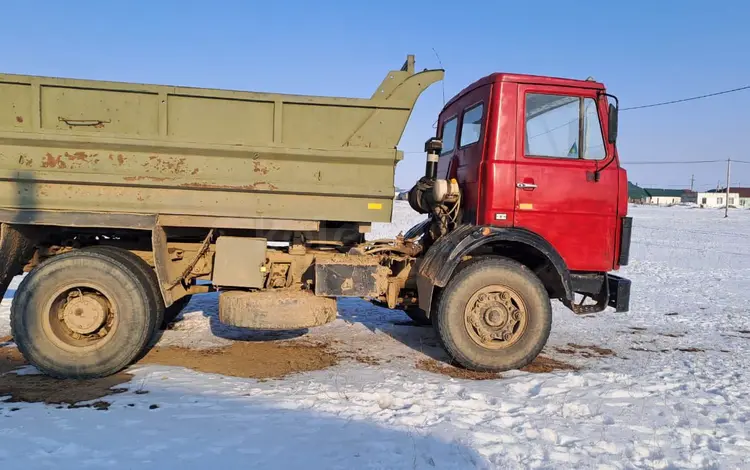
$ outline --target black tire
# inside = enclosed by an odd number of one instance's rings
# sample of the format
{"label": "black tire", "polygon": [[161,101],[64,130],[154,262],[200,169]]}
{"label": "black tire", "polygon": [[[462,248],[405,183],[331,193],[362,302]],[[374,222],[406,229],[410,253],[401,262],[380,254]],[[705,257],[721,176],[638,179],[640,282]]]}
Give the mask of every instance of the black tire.
{"label": "black tire", "polygon": [[[537,276],[525,266],[508,258],[489,257],[472,260],[453,277],[442,291],[435,314],[435,326],[439,339],[452,359],[469,370],[497,372],[520,368],[532,362],[545,346],[551,330],[552,312],[550,300],[545,288]],[[479,328],[468,317],[483,323],[482,333],[489,331],[494,334],[483,338]],[[503,331],[507,331],[508,337],[496,338],[495,333],[501,336]],[[490,323],[500,324],[491,327]]]}
{"label": "black tire", "polygon": [[[77,250],[48,259],[29,273],[20,284],[11,307],[11,326],[14,339],[22,355],[41,371],[53,377],[77,379],[97,378],[112,375],[127,367],[144,349],[152,336],[154,319],[149,306],[150,289],[128,263],[123,263],[120,258],[104,252]],[[98,304],[105,320],[94,324],[94,330],[73,338],[69,333],[71,328],[62,317],[75,318],[82,310],[69,307],[76,298],[83,298],[87,306]]]}
{"label": "black tire", "polygon": [[85,248],[85,250],[105,252],[122,258],[124,262],[130,263],[134,269],[146,280],[152,293],[153,299],[153,311],[156,312],[154,328],[166,329],[168,324],[174,321],[179,314],[188,304],[192,296],[190,295],[180,298],[169,307],[165,307],[157,277],[155,272],[143,259],[129,251],[118,247],[103,245],[98,245]]}
{"label": "black tire", "polygon": [[165,307],[163,299],[156,274],[153,268],[146,263],[142,258],[125,249],[113,246],[103,245],[97,245],[84,248],[80,251],[91,251],[104,253],[117,259],[124,264],[128,265],[147,287],[150,293],[148,300],[153,319],[153,326],[152,330],[154,331],[163,324],[165,315]]}
{"label": "black tire", "polygon": [[187,295],[182,297],[176,301],[169,307],[167,307],[164,313],[162,328],[166,328],[168,324],[173,322],[189,303],[193,295]]}
{"label": "black tire", "polygon": [[404,310],[407,316],[415,323],[420,326],[432,326],[432,321],[425,313],[422,309],[415,307],[411,307]]}

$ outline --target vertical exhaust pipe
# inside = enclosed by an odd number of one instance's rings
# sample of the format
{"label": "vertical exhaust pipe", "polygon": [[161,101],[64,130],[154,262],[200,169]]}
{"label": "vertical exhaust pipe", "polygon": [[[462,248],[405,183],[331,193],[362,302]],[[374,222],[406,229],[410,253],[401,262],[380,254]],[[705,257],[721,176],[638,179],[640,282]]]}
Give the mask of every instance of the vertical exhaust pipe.
{"label": "vertical exhaust pipe", "polygon": [[425,178],[433,180],[437,178],[437,172],[439,157],[442,150],[442,140],[435,138],[430,138],[425,144],[426,159]]}
{"label": "vertical exhaust pipe", "polygon": [[416,212],[423,213],[432,213],[434,201],[433,198],[433,189],[437,176],[437,172],[439,157],[442,150],[442,140],[435,138],[431,138],[425,143],[426,161],[425,174],[409,192],[409,201],[410,205]]}

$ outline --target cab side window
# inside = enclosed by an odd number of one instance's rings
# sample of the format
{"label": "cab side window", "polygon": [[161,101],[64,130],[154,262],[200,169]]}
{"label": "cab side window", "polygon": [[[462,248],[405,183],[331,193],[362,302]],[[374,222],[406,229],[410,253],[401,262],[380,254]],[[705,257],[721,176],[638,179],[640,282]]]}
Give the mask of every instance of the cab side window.
{"label": "cab side window", "polygon": [[526,97],[525,120],[525,152],[526,156],[539,157],[602,160],[606,157],[601,125],[599,120],[596,101],[590,98],[585,98],[559,95],[528,93]]}
{"label": "cab side window", "polygon": [[465,147],[479,141],[481,134],[483,118],[483,104],[481,103],[468,109],[464,112],[461,130],[460,141],[460,147]]}
{"label": "cab side window", "polygon": [[453,117],[444,123],[442,128],[441,137],[443,145],[443,149],[440,156],[451,154],[455,148],[457,128],[457,117]]}

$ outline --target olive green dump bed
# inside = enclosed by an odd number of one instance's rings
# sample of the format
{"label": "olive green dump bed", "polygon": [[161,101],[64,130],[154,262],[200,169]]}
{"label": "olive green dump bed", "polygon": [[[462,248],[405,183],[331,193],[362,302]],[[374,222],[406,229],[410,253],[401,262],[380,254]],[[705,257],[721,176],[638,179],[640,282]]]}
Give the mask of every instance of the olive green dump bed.
{"label": "olive green dump bed", "polygon": [[236,217],[323,221],[388,222],[392,211],[395,164],[403,155],[396,147],[419,94],[444,75],[440,70],[415,73],[411,55],[402,69],[389,73],[370,99],[317,97],[37,77],[0,74],[0,208],[6,213],[18,210]]}

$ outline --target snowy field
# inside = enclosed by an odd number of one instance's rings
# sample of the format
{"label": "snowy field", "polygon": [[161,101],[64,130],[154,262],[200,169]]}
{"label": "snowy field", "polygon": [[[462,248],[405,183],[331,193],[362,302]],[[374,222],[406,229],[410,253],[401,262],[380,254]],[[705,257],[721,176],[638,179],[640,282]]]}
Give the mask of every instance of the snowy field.
{"label": "snowy field", "polygon": [[[552,335],[543,355],[576,366],[579,370],[544,373],[511,372],[491,381],[457,379],[419,369],[414,364],[428,357],[444,359],[431,329],[405,325],[405,315],[352,300],[340,301],[340,319],[288,341],[320,341],[351,353],[361,349],[372,361],[343,360],[331,368],[264,381],[196,372],[186,368],[135,364],[128,391],[106,397],[108,410],[60,408],[39,403],[0,403],[0,466],[4,469],[66,468],[197,468],[426,469],[510,468],[750,468],[750,211],[735,210],[724,220],[722,210],[630,207],[635,222],[630,266],[621,272],[633,282],[630,313],[578,317],[556,304]],[[228,345],[234,339],[259,338],[216,324],[216,296],[195,297],[182,321],[162,337],[161,344],[202,348]],[[406,204],[398,202],[393,225],[376,227],[376,235],[394,235],[416,221]],[[9,334],[8,318],[12,289],[1,302],[0,337]]]}

